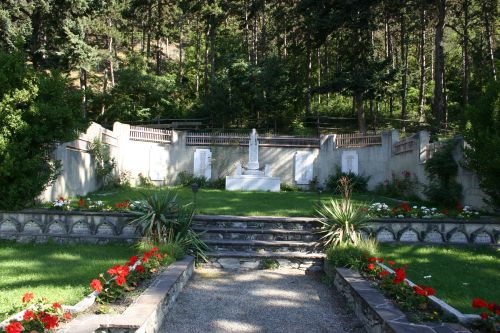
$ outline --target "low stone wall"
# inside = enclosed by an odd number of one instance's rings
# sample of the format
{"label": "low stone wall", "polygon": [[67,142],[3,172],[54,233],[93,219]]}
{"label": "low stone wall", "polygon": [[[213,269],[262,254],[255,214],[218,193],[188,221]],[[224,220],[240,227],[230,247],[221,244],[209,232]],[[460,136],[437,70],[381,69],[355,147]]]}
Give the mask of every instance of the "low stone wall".
{"label": "low stone wall", "polygon": [[344,296],[358,318],[362,322],[365,329],[368,333],[406,333],[410,332],[421,333],[434,333],[438,332],[455,333],[471,332],[459,324],[445,323],[419,323],[417,324],[409,322],[405,314],[395,307],[391,301],[386,298],[377,290],[372,287],[369,282],[363,279],[358,273],[348,269],[331,267],[325,262],[325,273],[333,279],[335,288]]}
{"label": "low stone wall", "polygon": [[500,221],[482,218],[469,220],[435,219],[373,219],[368,226],[362,229],[362,237],[372,236],[380,242],[424,243],[437,244],[464,244],[487,245],[500,245]]}
{"label": "low stone wall", "polygon": [[[135,215],[128,213],[104,212],[72,212],[41,210],[27,210],[16,212],[0,212],[0,239],[9,239],[21,242],[46,242],[50,240],[60,243],[75,243],[79,242],[104,243],[111,241],[118,241],[131,243],[142,237],[142,231],[128,223]],[[473,220],[429,219],[372,219],[368,226],[362,229],[362,237],[374,236],[379,242],[390,242],[444,244],[500,245],[500,221],[489,219],[482,218]],[[197,216],[194,216],[196,226]]]}
{"label": "low stone wall", "polygon": [[141,237],[142,231],[128,223],[135,216],[131,214],[108,212],[72,212],[41,210],[26,210],[17,212],[4,212],[0,211],[0,239],[4,239],[15,240],[21,242],[46,242],[50,240],[59,243],[76,243],[80,242],[97,243],[106,243],[110,241],[114,241],[130,243],[134,242]]}

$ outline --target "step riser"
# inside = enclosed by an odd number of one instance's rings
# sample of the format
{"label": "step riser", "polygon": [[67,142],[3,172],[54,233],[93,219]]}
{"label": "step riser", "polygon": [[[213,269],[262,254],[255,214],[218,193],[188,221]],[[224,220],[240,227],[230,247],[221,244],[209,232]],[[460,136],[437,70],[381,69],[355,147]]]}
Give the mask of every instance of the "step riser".
{"label": "step riser", "polygon": [[257,252],[263,250],[273,252],[321,252],[321,249],[319,248],[304,246],[275,246],[261,245],[257,246],[253,245],[222,245],[214,244],[208,246],[210,251],[216,251],[227,252],[234,251]]}
{"label": "step riser", "polygon": [[259,229],[259,230],[266,229],[272,229],[295,230],[313,230],[319,228],[320,225],[316,223],[308,223],[304,222],[292,223],[280,223],[258,222],[251,222],[217,221],[198,221],[194,220],[192,225],[194,228],[207,227],[230,228]]}
{"label": "step riser", "polygon": [[305,235],[298,235],[276,234],[249,233],[231,233],[221,232],[217,233],[213,232],[207,232],[202,234],[201,238],[205,240],[260,240],[271,241],[275,240],[280,241],[316,241],[319,239],[318,235],[309,234]]}
{"label": "step riser", "polygon": [[251,258],[247,259],[226,257],[224,258],[209,258],[209,263],[203,263],[201,267],[243,271],[250,270],[266,269],[275,268],[288,268],[304,270],[309,270],[313,267],[322,271],[323,259],[271,259]]}

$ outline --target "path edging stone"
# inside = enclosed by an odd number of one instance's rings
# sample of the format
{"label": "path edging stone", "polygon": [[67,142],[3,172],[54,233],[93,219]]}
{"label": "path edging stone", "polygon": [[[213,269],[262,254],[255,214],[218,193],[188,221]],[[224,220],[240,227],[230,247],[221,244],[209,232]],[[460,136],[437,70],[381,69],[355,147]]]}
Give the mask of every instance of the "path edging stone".
{"label": "path edging stone", "polygon": [[363,278],[360,274],[352,270],[343,268],[335,268],[325,261],[324,268],[325,272],[329,277],[333,279],[335,288],[344,296],[358,318],[363,324],[367,332],[372,333],[406,333],[410,332],[421,333],[460,333],[471,332],[459,324],[451,323],[421,323],[417,324],[409,322],[405,314],[397,308],[380,292],[371,286],[369,282]]}

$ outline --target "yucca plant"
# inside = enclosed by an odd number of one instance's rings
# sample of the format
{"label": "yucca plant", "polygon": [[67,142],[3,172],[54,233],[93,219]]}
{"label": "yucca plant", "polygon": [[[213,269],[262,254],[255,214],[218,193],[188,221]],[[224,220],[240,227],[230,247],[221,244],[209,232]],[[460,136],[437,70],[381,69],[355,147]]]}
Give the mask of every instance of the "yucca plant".
{"label": "yucca plant", "polygon": [[151,242],[160,244],[163,243],[175,243],[182,246],[187,251],[206,261],[206,257],[204,252],[207,248],[206,244],[202,241],[197,233],[192,230],[191,226],[194,214],[194,210],[191,205],[180,206],[177,200],[177,195],[173,192],[160,190],[142,193],[144,199],[141,206],[141,211],[136,213],[139,216],[131,221],[132,224],[141,226],[145,237]]}
{"label": "yucca plant", "polygon": [[320,203],[316,209],[316,212],[319,218],[318,220],[322,226],[319,232],[323,234],[321,240],[325,246],[336,245],[343,243],[348,243],[357,244],[360,239],[359,231],[368,221],[367,213],[362,210],[360,206],[355,204],[350,200],[351,186],[349,179],[344,177],[339,180],[344,197],[340,200],[332,199],[327,203]]}

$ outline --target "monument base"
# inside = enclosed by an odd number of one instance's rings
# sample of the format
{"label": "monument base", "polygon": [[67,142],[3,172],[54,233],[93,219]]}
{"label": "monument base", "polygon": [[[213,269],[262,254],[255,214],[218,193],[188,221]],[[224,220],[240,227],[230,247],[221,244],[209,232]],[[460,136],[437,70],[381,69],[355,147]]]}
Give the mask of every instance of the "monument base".
{"label": "monument base", "polygon": [[280,192],[280,177],[274,177],[255,175],[239,175],[237,176],[226,176],[226,184],[225,188],[229,191],[261,191]]}

